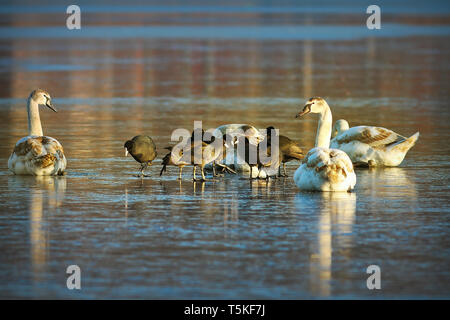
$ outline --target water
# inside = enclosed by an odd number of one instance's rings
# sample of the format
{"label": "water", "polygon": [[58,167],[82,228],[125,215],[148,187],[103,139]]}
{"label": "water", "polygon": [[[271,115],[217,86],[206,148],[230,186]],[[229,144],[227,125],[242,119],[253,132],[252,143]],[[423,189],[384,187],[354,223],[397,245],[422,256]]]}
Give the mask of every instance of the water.
{"label": "water", "polygon": [[[296,10],[264,7],[236,12],[235,7],[173,6],[159,10],[149,6],[141,10],[111,7],[109,13],[102,2],[86,9],[82,30],[71,38],[53,35],[68,33],[57,5],[44,6],[41,12],[4,5],[0,11],[3,22],[0,33],[0,298],[213,298],[220,299],[265,298],[286,299],[317,298],[450,298],[450,259],[449,150],[449,26],[448,5],[436,2],[429,11],[400,10],[402,1],[387,6],[383,33],[360,31],[364,13],[349,4],[333,15],[331,3],[307,11],[289,2]],[[353,125],[370,124],[386,127],[407,136],[420,130],[421,136],[400,167],[374,170],[358,169],[355,193],[345,194],[299,193],[291,178],[299,163],[288,163],[288,179],[250,182],[238,176],[227,176],[214,182],[191,183],[191,168],[185,168],[183,182],[176,181],[178,171],[173,166],[160,178],[160,165],[174,128],[192,129],[194,120],[201,120],[205,129],[228,123],[249,123],[261,129],[273,124],[285,135],[300,141],[307,151],[313,146],[318,118],[310,116],[298,121],[294,118],[309,96],[324,96],[332,108],[334,119],[345,118]],[[6,164],[15,142],[27,133],[25,98],[35,86],[48,90],[59,113],[40,109],[44,133],[58,139],[64,147],[68,163],[68,176],[35,178],[10,175]],[[141,132],[152,136],[158,148],[158,157],[144,180],[134,177],[140,166],[132,159],[123,157],[123,142]],[[66,267],[75,263],[82,269],[82,290],[73,292],[66,288]],[[382,290],[368,290],[366,267],[379,264],[382,274]],[[217,37],[196,33],[203,26],[220,31]],[[303,33],[305,21],[319,28],[310,34]],[[103,37],[89,31],[114,26]],[[137,37],[113,36],[118,27],[125,35],[136,32]],[[317,30],[338,25],[331,36]],[[290,38],[284,32],[293,26]]]}

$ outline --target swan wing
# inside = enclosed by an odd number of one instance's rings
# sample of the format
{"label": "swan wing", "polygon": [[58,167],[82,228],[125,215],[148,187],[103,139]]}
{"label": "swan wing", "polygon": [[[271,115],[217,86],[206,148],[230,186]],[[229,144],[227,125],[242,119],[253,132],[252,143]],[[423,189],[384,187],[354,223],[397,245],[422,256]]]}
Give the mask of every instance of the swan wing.
{"label": "swan wing", "polygon": [[324,169],[328,169],[328,171],[336,171],[343,170],[344,175],[353,172],[353,165],[350,159],[346,153],[340,150],[336,149],[314,148],[308,152],[302,163],[306,163],[307,167],[314,169],[318,172],[322,172]]}
{"label": "swan wing", "polygon": [[336,142],[341,145],[356,141],[366,144],[372,147],[380,147],[388,145],[406,139],[403,137],[396,133],[391,130],[381,127],[367,126],[356,126],[358,127],[353,127],[347,130],[335,137],[333,142]]}
{"label": "swan wing", "polygon": [[45,136],[29,136],[19,140],[16,144],[10,159],[10,163],[12,171],[20,174],[29,173],[37,175],[44,175],[61,174],[64,172],[66,165],[66,160],[63,148],[57,140],[53,138]]}
{"label": "swan wing", "polygon": [[304,159],[302,164],[295,173],[294,180],[297,186],[303,190],[330,191],[345,191],[352,190],[356,183],[356,176],[353,169],[353,165],[347,154],[340,150],[317,147],[310,150]]}

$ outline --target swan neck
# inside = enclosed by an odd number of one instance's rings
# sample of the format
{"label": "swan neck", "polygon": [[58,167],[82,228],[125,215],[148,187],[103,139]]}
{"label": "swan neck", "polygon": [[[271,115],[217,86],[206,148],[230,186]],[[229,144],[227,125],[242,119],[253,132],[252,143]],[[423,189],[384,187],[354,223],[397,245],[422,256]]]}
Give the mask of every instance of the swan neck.
{"label": "swan neck", "polygon": [[318,128],[316,136],[315,147],[320,147],[324,148],[329,149],[332,130],[332,116],[330,108],[327,105],[325,109],[320,115],[318,127]]}
{"label": "swan neck", "polygon": [[39,110],[38,104],[30,97],[31,98],[28,98],[27,108],[28,112],[28,121],[29,135],[38,136],[43,136],[43,133],[40,119]]}

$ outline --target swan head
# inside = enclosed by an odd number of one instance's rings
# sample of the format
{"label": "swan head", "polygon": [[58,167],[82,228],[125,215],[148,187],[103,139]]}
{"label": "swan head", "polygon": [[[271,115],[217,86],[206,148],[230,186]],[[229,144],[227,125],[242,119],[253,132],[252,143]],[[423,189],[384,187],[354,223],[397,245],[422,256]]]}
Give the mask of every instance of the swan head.
{"label": "swan head", "polygon": [[332,133],[331,138],[333,138],[345,131],[349,129],[349,124],[346,120],[342,119],[336,121],[332,129]]}
{"label": "swan head", "polygon": [[327,103],[323,98],[317,97],[313,97],[308,100],[303,108],[303,110],[296,115],[296,118],[301,117],[309,113],[322,113],[329,107]]}
{"label": "swan head", "polygon": [[32,91],[30,95],[30,98],[35,101],[38,105],[44,105],[51,109],[52,111],[57,112],[57,111],[52,104],[50,94],[44,90],[40,89],[35,89],[37,90]]}

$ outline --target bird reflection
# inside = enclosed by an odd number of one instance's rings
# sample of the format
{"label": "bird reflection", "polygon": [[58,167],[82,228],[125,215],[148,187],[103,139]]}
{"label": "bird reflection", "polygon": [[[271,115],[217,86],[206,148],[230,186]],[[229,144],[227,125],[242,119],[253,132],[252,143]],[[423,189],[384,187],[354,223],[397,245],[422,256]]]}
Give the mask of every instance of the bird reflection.
{"label": "bird reflection", "polygon": [[62,206],[65,194],[66,186],[66,176],[59,177],[49,176],[11,176],[8,181],[8,186],[17,190],[27,190],[30,196],[28,205],[30,229],[30,241],[31,259],[33,274],[33,279],[36,283],[40,281],[47,268],[47,261],[49,250],[49,237],[47,225],[47,218],[48,212],[53,212],[57,209]]}
{"label": "bird reflection", "polygon": [[[194,181],[193,184],[193,190],[194,194],[199,195],[203,195],[205,191],[205,181]],[[198,185],[200,186],[197,186]]]}
{"label": "bird reflection", "polygon": [[333,252],[340,252],[338,249],[350,247],[352,240],[352,230],[355,218],[356,204],[356,195],[353,193],[339,192],[325,192],[321,193],[298,193],[295,200],[297,209],[306,214],[313,214],[318,211],[317,232],[317,239],[311,244],[310,267],[310,286],[312,295],[328,296],[331,294],[332,266],[332,262]]}
{"label": "bird reflection", "polygon": [[33,188],[31,191],[30,202],[30,237],[32,264],[34,281],[36,282],[40,281],[42,276],[46,270],[47,264],[47,259],[49,250],[48,239],[49,235],[46,226],[46,216],[43,214],[49,210],[56,209],[62,205],[66,188],[66,177],[37,176],[35,179],[37,188]]}

